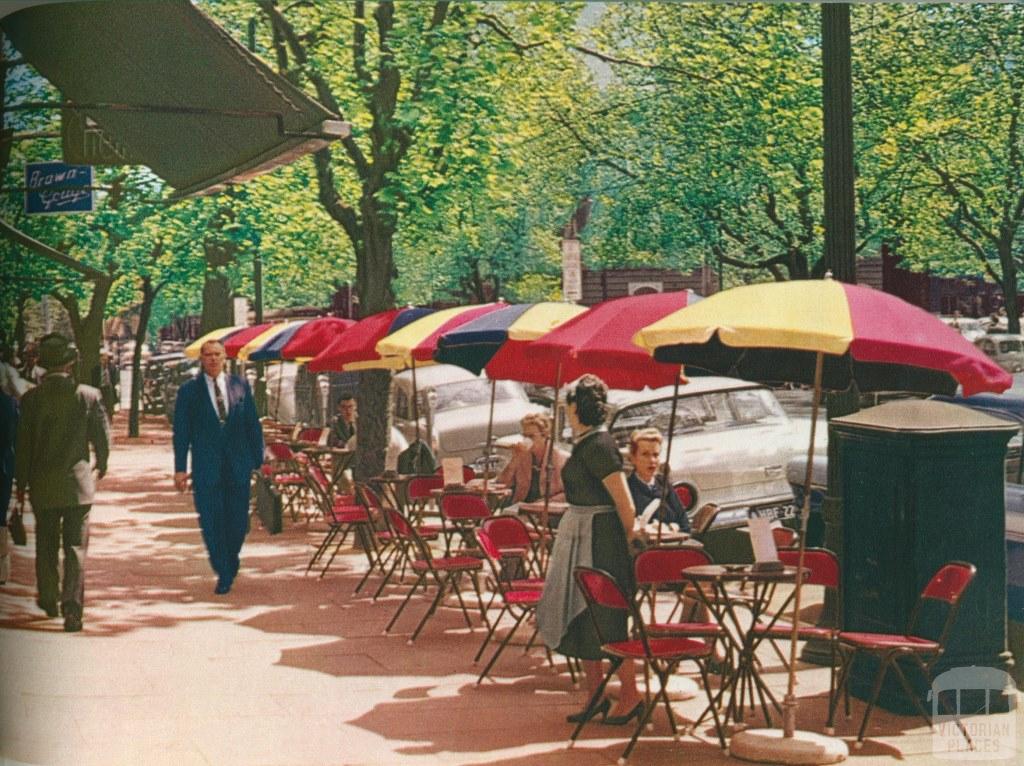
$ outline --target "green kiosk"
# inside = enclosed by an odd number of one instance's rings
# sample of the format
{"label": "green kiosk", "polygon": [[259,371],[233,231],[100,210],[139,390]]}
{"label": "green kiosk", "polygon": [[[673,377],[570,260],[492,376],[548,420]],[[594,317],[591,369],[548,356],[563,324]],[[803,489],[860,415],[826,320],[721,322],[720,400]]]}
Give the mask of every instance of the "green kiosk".
{"label": "green kiosk", "polygon": [[[917,598],[930,577],[946,562],[960,560],[975,564],[978,574],[966,592],[944,656],[933,670],[935,676],[951,668],[978,666],[1009,672],[1013,662],[1007,647],[1004,462],[1008,440],[1019,430],[1016,424],[957,405],[934,401],[906,400],[892,402],[830,421],[830,438],[837,446],[839,487],[832,492],[843,500],[840,556],[842,561],[844,630],[903,634]],[[859,657],[850,677],[850,692],[861,698],[869,696],[877,664]],[[893,712],[913,713],[913,707],[891,672],[878,703]],[[922,634],[941,629],[939,612],[924,615]],[[927,708],[927,687],[917,671],[907,673]],[[1007,697],[1003,694],[1001,703],[991,699],[991,712],[1007,709]]]}

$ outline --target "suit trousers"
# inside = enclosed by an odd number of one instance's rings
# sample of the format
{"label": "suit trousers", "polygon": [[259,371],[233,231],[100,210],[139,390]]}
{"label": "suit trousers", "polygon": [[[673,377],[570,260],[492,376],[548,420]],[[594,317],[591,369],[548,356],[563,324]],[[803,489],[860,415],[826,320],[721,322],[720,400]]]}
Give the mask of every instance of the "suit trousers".
{"label": "suit trousers", "polygon": [[60,508],[41,508],[33,509],[36,520],[36,574],[39,603],[44,606],[57,604],[59,583],[58,567],[59,549],[64,547],[63,583],[59,593],[64,615],[81,618],[83,613],[85,560],[88,538],[88,517],[91,505],[79,505]]}
{"label": "suit trousers", "polygon": [[194,499],[204,542],[208,552],[210,563],[220,580],[229,583],[233,581],[239,568],[239,553],[248,530],[249,521],[248,516],[250,488],[248,483],[237,485],[228,482],[214,485],[194,487]]}

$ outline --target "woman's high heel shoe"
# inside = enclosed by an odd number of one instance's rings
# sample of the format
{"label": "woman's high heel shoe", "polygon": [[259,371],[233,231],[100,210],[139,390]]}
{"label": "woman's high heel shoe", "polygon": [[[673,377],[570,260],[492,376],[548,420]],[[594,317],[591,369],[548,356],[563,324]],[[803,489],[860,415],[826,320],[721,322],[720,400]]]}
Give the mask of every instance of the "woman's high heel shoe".
{"label": "woman's high heel shoe", "polygon": [[606,721],[608,713],[611,707],[611,701],[607,696],[587,715],[586,709],[577,713],[566,716],[566,722],[577,724],[591,720],[595,716],[600,715],[602,722]]}
{"label": "woman's high heel shoe", "polygon": [[604,716],[603,723],[610,725],[625,725],[635,718],[639,719],[643,713],[644,709],[644,702],[640,701],[627,714],[620,716]]}

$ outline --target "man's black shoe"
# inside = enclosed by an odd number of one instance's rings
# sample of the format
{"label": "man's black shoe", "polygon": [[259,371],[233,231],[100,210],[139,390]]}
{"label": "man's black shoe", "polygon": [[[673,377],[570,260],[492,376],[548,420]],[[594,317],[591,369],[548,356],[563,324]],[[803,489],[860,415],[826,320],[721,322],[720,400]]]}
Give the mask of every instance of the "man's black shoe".
{"label": "man's black shoe", "polygon": [[72,615],[70,615],[64,618],[64,631],[69,633],[82,631],[83,626],[82,619]]}
{"label": "man's black shoe", "polygon": [[55,618],[59,616],[59,611],[57,605],[45,603],[37,600],[37,606],[44,611],[49,618]]}
{"label": "man's black shoe", "polygon": [[231,582],[224,580],[218,580],[217,584],[213,592],[218,595],[222,595],[226,594],[230,592],[231,586]]}

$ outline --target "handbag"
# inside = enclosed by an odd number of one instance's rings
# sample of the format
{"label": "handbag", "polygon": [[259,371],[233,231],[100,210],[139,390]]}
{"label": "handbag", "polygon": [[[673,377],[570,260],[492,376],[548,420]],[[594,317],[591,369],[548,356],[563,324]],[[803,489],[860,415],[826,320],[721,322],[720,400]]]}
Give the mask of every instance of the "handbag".
{"label": "handbag", "polygon": [[23,520],[23,506],[10,515],[8,519],[7,527],[11,540],[14,545],[21,546],[27,545],[27,534]]}
{"label": "handbag", "polygon": [[283,524],[283,500],[281,494],[273,486],[270,480],[261,474],[257,474],[255,485],[255,510],[262,524],[269,534],[274,535],[282,532]]}

